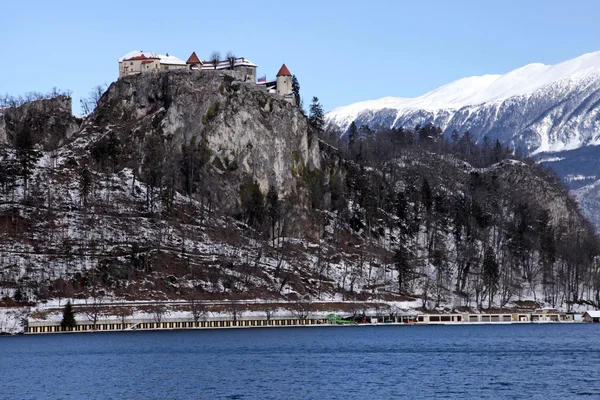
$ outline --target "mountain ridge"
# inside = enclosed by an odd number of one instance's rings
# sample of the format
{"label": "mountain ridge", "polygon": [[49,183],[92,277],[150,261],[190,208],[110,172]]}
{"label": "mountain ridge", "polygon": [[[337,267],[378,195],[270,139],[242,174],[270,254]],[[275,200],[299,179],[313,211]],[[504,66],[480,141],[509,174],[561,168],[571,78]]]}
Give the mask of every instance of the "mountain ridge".
{"label": "mountain ridge", "polygon": [[479,142],[484,136],[522,148],[531,153],[568,150],[591,144],[600,144],[600,137],[595,133],[599,118],[597,105],[600,100],[600,52],[594,52],[554,65],[530,64],[501,75],[487,75],[462,78],[415,98],[402,98],[388,97],[356,103],[334,109],[326,114],[327,122],[346,131],[352,121],[356,121],[358,125],[379,126],[389,128],[412,127],[418,124],[432,123],[441,127],[447,135],[453,130],[463,131],[469,130]]}

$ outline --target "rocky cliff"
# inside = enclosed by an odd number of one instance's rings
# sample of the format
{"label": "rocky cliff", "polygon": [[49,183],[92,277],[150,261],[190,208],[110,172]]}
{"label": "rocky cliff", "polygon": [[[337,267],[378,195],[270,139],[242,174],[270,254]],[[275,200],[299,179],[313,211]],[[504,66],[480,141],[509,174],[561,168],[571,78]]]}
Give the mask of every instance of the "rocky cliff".
{"label": "rocky cliff", "polygon": [[[279,98],[259,90],[255,86],[238,80],[235,72],[222,73],[190,71],[179,71],[156,75],[143,75],[120,80],[111,85],[84,126],[85,132],[93,132],[95,127],[101,127],[101,133],[112,132],[118,135],[126,147],[122,165],[128,165],[136,155],[136,151],[143,151],[144,139],[157,134],[171,146],[178,149],[185,145],[204,142],[211,153],[209,163],[213,165],[222,176],[231,182],[231,174],[237,179],[246,174],[259,183],[262,190],[266,192],[270,185],[274,185],[282,197],[290,196],[297,188],[294,171],[304,168],[318,169],[321,165],[317,137],[309,127],[302,111]],[[220,184],[222,192],[219,196],[218,204],[233,208],[238,196]]]}
{"label": "rocky cliff", "polygon": [[54,150],[63,145],[78,131],[81,121],[72,116],[71,98],[62,95],[54,98],[36,100],[19,106],[0,109],[0,144],[14,144],[17,133],[26,131],[31,137],[33,142],[40,145],[45,150]]}

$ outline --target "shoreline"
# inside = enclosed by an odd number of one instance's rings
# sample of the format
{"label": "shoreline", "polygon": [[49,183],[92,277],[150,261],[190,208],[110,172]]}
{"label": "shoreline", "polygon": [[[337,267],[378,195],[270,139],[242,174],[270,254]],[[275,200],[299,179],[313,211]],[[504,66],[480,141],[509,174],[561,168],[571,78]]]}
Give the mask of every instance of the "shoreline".
{"label": "shoreline", "polygon": [[40,335],[60,333],[134,332],[189,330],[246,329],[253,328],[289,328],[330,327],[370,327],[393,326],[440,326],[506,325],[541,324],[573,324],[584,323],[584,320],[576,320],[573,314],[528,314],[521,313],[517,314],[492,315],[488,314],[443,314],[439,315],[425,314],[414,316],[396,316],[394,320],[374,317],[363,317],[361,322],[350,320],[340,320],[335,314],[331,314],[326,318],[322,317],[306,318],[274,318],[268,319],[254,318],[235,320],[227,318],[215,318],[208,320],[197,321],[181,318],[174,318],[155,321],[149,319],[127,320],[102,320],[94,324],[89,321],[80,322],[73,328],[62,328],[59,321],[29,321],[22,332],[16,333],[26,335]]}

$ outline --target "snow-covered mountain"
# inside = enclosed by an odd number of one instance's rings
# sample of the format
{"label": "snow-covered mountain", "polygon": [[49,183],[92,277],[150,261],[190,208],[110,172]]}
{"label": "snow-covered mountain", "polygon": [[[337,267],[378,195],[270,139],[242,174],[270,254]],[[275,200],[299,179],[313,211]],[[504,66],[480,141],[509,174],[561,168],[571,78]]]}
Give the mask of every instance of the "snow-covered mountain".
{"label": "snow-covered mountain", "polygon": [[413,127],[418,124],[432,123],[443,128],[447,134],[455,129],[461,132],[468,130],[478,140],[485,136],[521,147],[532,153],[549,152],[575,149],[583,146],[600,144],[600,52],[595,52],[555,65],[531,64],[502,75],[488,75],[465,78],[443,86],[417,98],[398,98],[390,97],[357,103],[335,109],[326,114],[327,122],[338,126],[345,131],[354,120],[357,125],[392,127]]}

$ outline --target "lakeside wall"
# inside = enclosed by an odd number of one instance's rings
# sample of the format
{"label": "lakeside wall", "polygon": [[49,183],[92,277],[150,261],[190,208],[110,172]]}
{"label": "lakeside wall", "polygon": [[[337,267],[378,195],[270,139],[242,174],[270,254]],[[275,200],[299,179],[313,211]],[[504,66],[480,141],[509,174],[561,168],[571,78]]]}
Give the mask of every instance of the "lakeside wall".
{"label": "lakeside wall", "polygon": [[[200,329],[234,328],[251,327],[267,327],[337,325],[331,318],[317,317],[304,318],[288,317],[274,317],[269,319],[257,317],[249,317],[241,319],[234,319],[226,317],[218,317],[196,321],[189,318],[164,318],[160,320],[148,319],[103,319],[94,324],[90,321],[81,321],[73,328],[63,329],[59,321],[28,320],[24,330],[24,334],[45,334],[50,333],[147,330]],[[388,324],[411,325],[459,324],[530,323],[570,323],[575,322],[575,315],[571,313],[551,313],[539,312],[537,313],[470,314],[429,314],[370,317],[365,316],[355,319],[353,323],[367,325]]]}

